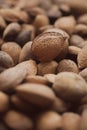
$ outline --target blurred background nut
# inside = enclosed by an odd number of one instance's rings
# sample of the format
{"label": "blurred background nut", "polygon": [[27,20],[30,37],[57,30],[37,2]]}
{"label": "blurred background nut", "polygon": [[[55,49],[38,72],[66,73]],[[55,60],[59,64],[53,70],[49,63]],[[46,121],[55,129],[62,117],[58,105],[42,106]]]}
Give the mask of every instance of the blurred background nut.
{"label": "blurred background nut", "polygon": [[4,43],[1,47],[1,50],[5,52],[11,56],[13,60],[15,65],[19,62],[19,56],[21,51],[21,47],[15,42],[8,42]]}
{"label": "blurred background nut", "polygon": [[78,69],[77,65],[74,61],[67,59],[63,59],[65,60],[61,60],[58,65],[57,72],[58,73],[67,71],[68,72],[73,72],[78,73]]}
{"label": "blurred background nut", "polygon": [[53,110],[59,113],[62,113],[68,111],[69,107],[70,107],[68,103],[65,102],[65,101],[58,97],[55,97],[55,100],[51,108]]}
{"label": "blurred background nut", "polygon": [[87,13],[85,14],[84,14],[80,16],[79,15],[78,22],[80,24],[86,24],[87,26]]}
{"label": "blurred background nut", "polygon": [[62,16],[62,12],[59,10],[58,5],[54,5],[56,4],[52,5],[50,9],[47,11],[47,15],[49,18],[51,22],[51,24],[53,24],[55,20],[61,17]]}
{"label": "blurred background nut", "polygon": [[23,46],[23,47],[20,54],[19,58],[19,62],[25,61],[30,59],[34,59],[33,55],[32,54],[31,49],[32,41],[28,42]]}
{"label": "blurred background nut", "polygon": [[67,33],[71,34],[73,31],[76,25],[76,21],[74,17],[72,16],[68,16],[60,18],[59,19],[55,21],[54,26],[61,29],[65,30]]}
{"label": "blurred background nut", "polygon": [[[24,113],[27,114],[28,112],[30,115],[38,110],[37,109],[36,106],[33,105],[33,104],[25,102],[26,101],[18,97],[16,94],[15,94],[11,96],[11,105],[18,110]],[[30,114],[31,113],[31,114]]]}
{"label": "blurred background nut", "polygon": [[34,75],[36,76],[32,75],[34,76],[30,75],[32,76],[27,76],[25,80],[26,82],[39,84],[43,84],[47,85],[48,83],[48,82],[45,77]]}
{"label": "blurred background nut", "polygon": [[30,8],[30,10],[28,12],[31,17],[34,18],[38,15],[46,15],[46,14],[45,10],[40,7],[32,7],[34,8]]}
{"label": "blurred background nut", "polygon": [[24,83],[26,84],[19,85],[17,86],[16,91],[17,95],[26,101],[36,105],[39,107],[46,108],[53,104],[55,96],[54,91],[53,93],[52,89],[45,85],[41,84],[29,83]]}
{"label": "blurred background nut", "polygon": [[87,68],[86,68],[82,70],[81,70],[79,74],[87,81]]}
{"label": "blurred background nut", "polygon": [[16,37],[19,33],[21,30],[21,26],[17,23],[12,23],[8,25],[4,31],[3,36],[3,37],[5,41],[14,41]]}
{"label": "blurred background nut", "polygon": [[49,25],[49,20],[47,16],[45,15],[40,14],[36,16],[33,24],[37,30],[41,27],[47,25]]}
{"label": "blurred background nut", "polygon": [[81,98],[87,94],[87,84],[86,82],[82,77],[75,73],[71,72],[62,72],[60,73],[56,76],[55,81],[53,85],[53,89],[57,95],[58,96],[62,98],[67,101],[72,102],[76,102],[81,99]]}
{"label": "blurred background nut", "polygon": [[84,39],[80,36],[79,35],[75,35],[75,34],[71,36],[70,39],[70,45],[73,46],[80,47],[78,48],[82,48],[86,45],[84,44],[83,43]]}
{"label": "blurred background nut", "polygon": [[[0,82],[1,86],[0,84],[0,90],[5,90],[3,91],[11,90],[16,87],[16,85],[20,84],[26,77],[26,76],[31,75],[35,75],[37,72],[37,67],[35,61],[31,60],[27,61],[26,61],[19,64],[14,67],[8,69],[0,74]],[[10,78],[7,78],[8,77]]]}
{"label": "blurred background nut", "polygon": [[81,117],[77,114],[71,112],[67,112],[63,114],[62,119],[62,126],[63,130],[78,130],[79,128]]}
{"label": "blurred background nut", "polygon": [[87,121],[86,123],[87,119],[87,105],[86,108],[84,108],[82,112],[81,119],[79,127],[79,130],[86,130],[87,128]]}
{"label": "blurred background nut", "polygon": [[55,81],[56,74],[45,74],[44,76],[45,78],[48,82],[49,83],[53,84]]}
{"label": "blurred background nut", "polygon": [[87,25],[83,24],[77,24],[74,30],[74,33],[78,34],[82,36],[87,36]]}
{"label": "blurred background nut", "polygon": [[6,94],[4,92],[0,92],[0,100],[1,98],[0,103],[0,113],[4,113],[9,109],[10,105],[10,97]]}
{"label": "blurred background nut", "polygon": [[[68,49],[68,53],[74,55],[78,56],[77,55],[80,53],[81,49],[81,48],[74,46],[69,46]],[[76,58],[77,58],[78,57],[76,57]]]}
{"label": "blurred background nut", "polygon": [[5,52],[4,51],[0,51],[0,66],[4,68],[9,68],[13,66],[14,64],[14,62],[10,55],[9,55]]}
{"label": "blurred background nut", "polygon": [[62,123],[61,116],[57,113],[53,111],[46,111],[48,112],[44,112],[37,117],[36,122],[36,126],[37,130],[52,130],[61,129],[62,125]]}
{"label": "blurred background nut", "polygon": [[2,16],[0,16],[0,32],[2,32],[6,27],[6,23]]}
{"label": "blurred background nut", "polygon": [[7,8],[2,8],[4,9],[0,9],[0,14],[6,21],[11,22],[25,22],[25,23],[29,22],[29,17],[27,13],[23,11],[15,9]]}
{"label": "blurred background nut", "polygon": [[24,44],[26,43],[33,40],[35,36],[35,29],[33,25],[25,24],[23,24],[22,27],[21,31],[17,36],[15,40],[20,46],[26,45]]}
{"label": "blurred background nut", "polygon": [[55,74],[57,69],[58,63],[55,61],[49,61],[51,62],[39,63],[38,66],[38,75],[52,74]]}
{"label": "blurred background nut", "polygon": [[3,130],[8,130],[7,126],[2,122],[0,120],[0,129]]}
{"label": "blurred background nut", "polygon": [[80,69],[85,68],[87,67],[87,44],[86,46],[82,48],[80,52],[78,54],[77,60],[78,66]]}
{"label": "blurred background nut", "polygon": [[31,119],[25,115],[19,112],[12,110],[10,111],[9,111],[5,114],[4,119],[4,120],[7,125],[8,126],[12,129],[22,130],[26,129],[27,130],[27,129],[31,130],[33,127],[33,123]]}

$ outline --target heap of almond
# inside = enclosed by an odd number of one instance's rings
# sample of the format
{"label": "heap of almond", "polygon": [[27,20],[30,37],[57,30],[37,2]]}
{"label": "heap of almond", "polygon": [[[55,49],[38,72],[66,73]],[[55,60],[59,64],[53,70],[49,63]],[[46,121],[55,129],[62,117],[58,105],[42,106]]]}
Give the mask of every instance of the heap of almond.
{"label": "heap of almond", "polygon": [[47,0],[0,0],[0,130],[87,130],[87,1],[85,0]]}

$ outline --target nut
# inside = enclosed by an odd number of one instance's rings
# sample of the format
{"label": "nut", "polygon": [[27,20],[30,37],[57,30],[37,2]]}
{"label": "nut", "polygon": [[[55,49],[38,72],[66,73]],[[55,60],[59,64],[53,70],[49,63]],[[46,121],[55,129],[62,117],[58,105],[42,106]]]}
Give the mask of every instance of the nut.
{"label": "nut", "polygon": [[79,100],[84,96],[87,94],[87,84],[83,78],[77,74],[72,72],[62,72],[60,73],[56,76],[55,81],[53,85],[53,88],[57,95],[58,96],[62,98],[67,101],[75,102]]}
{"label": "nut", "polygon": [[87,46],[85,46],[85,48],[84,46],[78,54],[77,60],[78,64],[78,66],[80,69],[85,68],[87,67]]}
{"label": "nut", "polygon": [[58,73],[68,71],[66,72],[71,72],[78,73],[78,69],[77,65],[74,61],[67,59],[63,59],[65,60],[61,60],[58,65],[57,72]]}
{"label": "nut", "polygon": [[53,104],[55,96],[54,91],[53,93],[52,89],[45,85],[39,84],[30,83],[27,83],[17,86],[16,91],[17,95],[22,98],[26,101],[32,103],[32,104],[36,104],[38,106],[46,108],[47,107]]}
{"label": "nut", "polygon": [[31,47],[33,55],[38,59],[36,60],[39,60],[43,62],[45,62],[50,61],[58,56],[61,51],[62,46],[63,48],[64,42],[65,41],[62,35],[56,32],[46,32],[41,34],[35,38],[32,44],[32,49]]}
{"label": "nut", "polygon": [[7,42],[5,43],[1,46],[1,50],[7,53],[11,56],[13,60],[15,65],[17,64],[19,60],[19,56],[21,52],[21,48],[17,43],[13,42]]}
{"label": "nut", "polygon": [[55,61],[50,61],[52,62],[39,63],[38,66],[38,75],[52,74],[55,74],[57,69],[58,63]]}
{"label": "nut", "polygon": [[61,29],[65,30],[67,33],[71,34],[73,31],[76,25],[76,21],[74,17],[72,16],[65,16],[67,17],[58,18],[60,19],[56,20],[54,26]]}

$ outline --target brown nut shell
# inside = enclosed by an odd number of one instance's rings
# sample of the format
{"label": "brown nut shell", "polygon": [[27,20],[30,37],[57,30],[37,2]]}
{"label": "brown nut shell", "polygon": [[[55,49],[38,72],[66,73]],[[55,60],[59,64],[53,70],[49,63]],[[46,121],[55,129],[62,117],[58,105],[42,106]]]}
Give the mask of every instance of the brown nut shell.
{"label": "brown nut shell", "polygon": [[4,51],[0,51],[0,67],[7,68],[9,68],[13,66],[14,65],[14,61],[13,61],[12,57],[5,52]]}
{"label": "brown nut shell", "polygon": [[72,16],[65,16],[67,17],[62,17],[55,21],[55,22],[54,26],[61,29],[65,30],[67,33],[71,34],[73,31],[75,27],[76,23],[76,21],[74,17]]}
{"label": "brown nut shell", "polygon": [[62,119],[61,121],[61,116],[57,113],[53,111],[46,111],[48,112],[44,112],[37,117],[36,126],[38,130],[52,130],[61,129],[62,125],[62,121],[61,123]]}
{"label": "brown nut shell", "polygon": [[68,71],[66,72],[71,72],[78,73],[78,69],[77,65],[74,61],[67,59],[63,59],[65,60],[61,60],[58,65],[57,72],[58,73]]}
{"label": "brown nut shell", "polygon": [[51,105],[52,105],[52,104],[54,101],[55,95],[51,88],[48,87],[48,86],[40,84],[28,83],[27,83],[17,86],[16,91],[17,95],[22,98],[26,101],[41,107],[47,107]]}
{"label": "brown nut shell", "polygon": [[13,42],[8,42],[4,43],[1,47],[1,50],[7,53],[11,56],[14,61],[15,66],[17,64],[19,60],[19,56],[21,51],[21,48],[17,43]]}
{"label": "brown nut shell", "polygon": [[77,114],[70,112],[66,112],[68,113],[64,113],[62,117],[62,128],[65,130],[78,130],[79,128],[81,117]]}
{"label": "brown nut shell", "polygon": [[33,55],[38,59],[36,60],[39,60],[43,62],[45,62],[50,61],[58,56],[61,51],[61,49],[64,43],[64,39],[61,34],[60,34],[56,32],[45,32],[47,33],[43,33],[36,37],[34,40],[32,44],[32,49],[31,47]]}
{"label": "brown nut shell", "polygon": [[38,66],[38,75],[52,74],[55,74],[57,69],[58,63],[55,61],[49,61],[51,62],[39,63]]}
{"label": "brown nut shell", "polygon": [[8,126],[12,129],[22,130],[26,129],[30,129],[28,130],[32,129],[33,125],[33,123],[31,119],[25,115],[19,112],[12,110],[10,111],[8,111],[4,117],[4,120],[7,125]]}
{"label": "brown nut shell", "polygon": [[87,94],[87,84],[86,82],[82,77],[75,73],[71,72],[63,72],[59,73],[56,77],[55,81],[53,85],[53,88],[57,95],[58,96],[64,99],[65,100],[73,102],[75,102],[79,100],[84,96]]}
{"label": "brown nut shell", "polygon": [[85,47],[81,49],[81,50],[78,54],[77,60],[78,66],[80,69],[85,68],[87,67],[87,44]]}

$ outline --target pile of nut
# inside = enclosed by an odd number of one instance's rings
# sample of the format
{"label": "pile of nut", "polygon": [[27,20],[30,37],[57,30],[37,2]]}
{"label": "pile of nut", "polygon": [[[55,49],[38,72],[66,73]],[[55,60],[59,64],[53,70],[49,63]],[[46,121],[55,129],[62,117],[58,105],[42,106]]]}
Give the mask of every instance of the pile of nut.
{"label": "pile of nut", "polygon": [[0,130],[87,130],[87,0],[0,0]]}

